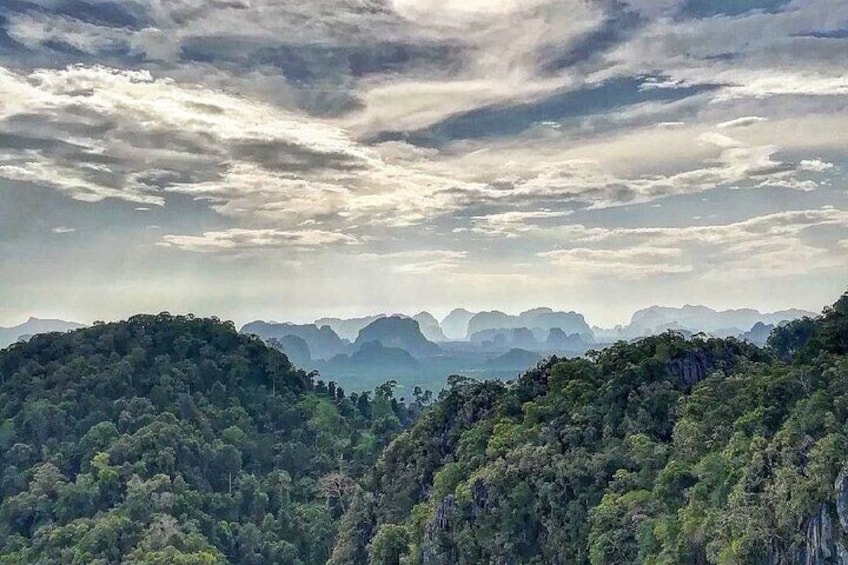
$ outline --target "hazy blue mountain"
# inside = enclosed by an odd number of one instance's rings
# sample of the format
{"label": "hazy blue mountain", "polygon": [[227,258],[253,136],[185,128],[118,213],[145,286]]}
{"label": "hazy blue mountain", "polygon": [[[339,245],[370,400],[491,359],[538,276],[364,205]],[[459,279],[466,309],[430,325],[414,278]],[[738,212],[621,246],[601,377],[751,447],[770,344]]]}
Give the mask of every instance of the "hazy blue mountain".
{"label": "hazy blue mountain", "polygon": [[517,348],[535,351],[543,349],[542,344],[536,340],[532,332],[528,328],[522,327],[520,328],[508,328],[488,329],[479,331],[470,336],[469,341],[473,344],[481,346],[487,349],[510,349]]}
{"label": "hazy blue mountain", "polygon": [[317,327],[330,326],[337,335],[352,342],[356,339],[361,330],[376,320],[381,318],[385,318],[386,314],[377,314],[369,316],[348,319],[328,317],[319,319],[314,322]]}
{"label": "hazy blue mountain", "polygon": [[588,343],[577,333],[567,334],[559,327],[550,329],[544,345],[546,351],[564,354],[582,354],[592,345]]}
{"label": "hazy blue mountain", "polygon": [[418,322],[421,333],[429,340],[435,342],[444,342],[448,340],[439,324],[438,320],[431,314],[428,312],[424,311],[411,317],[412,319]]}
{"label": "hazy blue mountain", "polygon": [[567,334],[578,334],[587,338],[592,338],[592,332],[591,327],[587,324],[583,315],[573,311],[569,312],[555,311],[549,308],[537,308],[520,313],[518,317],[518,325],[532,329],[540,329],[544,331],[546,336],[548,331],[554,328],[562,329]]}
{"label": "hazy blue mountain", "polygon": [[560,328],[567,334],[577,333],[589,341],[593,340],[592,328],[587,324],[583,315],[575,312],[567,312],[555,311],[549,308],[537,308],[523,312],[517,316],[498,311],[481,312],[473,316],[469,322],[467,333],[469,337],[484,330],[497,329],[527,328],[537,334],[537,339],[544,340],[549,330],[553,328]]}
{"label": "hazy blue mountain", "polygon": [[489,360],[486,364],[490,370],[501,371],[506,371],[510,370],[521,371],[533,366],[543,358],[539,353],[518,348],[514,348],[504,354]]}
{"label": "hazy blue mountain", "polygon": [[411,318],[392,316],[393,317],[381,318],[376,320],[361,330],[353,346],[355,351],[359,350],[363,344],[376,341],[381,343],[385,347],[402,349],[416,357],[427,357],[438,355],[441,351],[438,345],[430,341],[422,334],[418,322]]}
{"label": "hazy blue mountain", "polygon": [[771,332],[777,327],[773,324],[765,324],[762,322],[757,322],[750,330],[739,335],[739,338],[762,347],[765,345]]}
{"label": "hazy blue mountain", "polygon": [[486,311],[477,313],[468,321],[467,336],[469,339],[474,335],[487,330],[497,330],[510,329],[516,326],[517,318],[500,311]]}
{"label": "hazy blue mountain", "polygon": [[739,335],[759,322],[773,325],[807,316],[812,317],[816,313],[795,309],[785,310],[772,313],[762,313],[753,309],[739,309],[720,311],[704,306],[687,305],[680,308],[653,306],[633,313],[630,324],[620,330],[619,337],[625,339],[658,334],[668,329],[683,330],[694,332],[704,332],[721,337]]}
{"label": "hazy blue mountain", "polygon": [[281,350],[296,367],[306,370],[312,370],[313,361],[308,344],[304,339],[294,335],[287,335],[281,338],[273,338],[268,341],[269,345]]}
{"label": "hazy blue mountain", "polygon": [[17,326],[5,328],[0,326],[0,348],[5,347],[22,339],[27,339],[32,336],[38,334],[54,332],[61,332],[78,329],[86,327],[82,324],[55,319],[41,319],[30,317],[27,321]]}
{"label": "hazy blue mountain", "polygon": [[469,321],[474,317],[474,313],[461,308],[458,308],[451,311],[441,322],[441,329],[447,338],[453,340],[463,340],[467,338]]}
{"label": "hazy blue mountain", "polygon": [[395,371],[405,371],[417,368],[420,363],[409,353],[403,349],[395,347],[387,347],[377,340],[361,344],[358,350],[348,356],[338,356],[331,360],[333,364],[346,364],[354,368],[361,369],[365,368],[375,370],[387,371],[388,375]]}
{"label": "hazy blue mountain", "polygon": [[247,334],[254,334],[266,340],[274,338],[281,339],[290,336],[295,336],[305,341],[313,359],[329,359],[336,355],[346,353],[349,346],[327,325],[320,327],[313,324],[300,325],[287,323],[271,323],[260,321],[254,321],[242,327],[241,332]]}

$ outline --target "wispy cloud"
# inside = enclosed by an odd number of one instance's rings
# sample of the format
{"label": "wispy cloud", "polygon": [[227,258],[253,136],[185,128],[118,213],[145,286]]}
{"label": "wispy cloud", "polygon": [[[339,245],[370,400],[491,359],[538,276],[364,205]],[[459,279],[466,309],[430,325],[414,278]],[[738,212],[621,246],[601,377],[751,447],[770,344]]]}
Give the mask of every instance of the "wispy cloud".
{"label": "wispy cloud", "polygon": [[387,269],[397,274],[405,275],[428,274],[451,271],[457,268],[466,257],[467,253],[463,251],[429,249],[425,250],[413,250],[384,253],[364,253],[357,255],[358,260],[381,264]]}
{"label": "wispy cloud", "polygon": [[258,249],[299,248],[308,248],[335,245],[349,245],[358,243],[356,238],[347,234],[317,230],[286,231],[273,229],[234,229],[218,232],[205,232],[200,236],[166,235],[162,238],[160,245],[195,252],[211,252]]}
{"label": "wispy cloud", "polygon": [[701,276],[739,277],[781,275],[815,271],[821,269],[844,267],[847,256],[832,242],[817,242],[809,236],[809,230],[826,226],[842,228],[842,237],[848,237],[848,210],[824,208],[822,209],[781,212],[731,224],[665,228],[587,228],[577,225],[566,227],[568,237],[576,247],[540,252],[539,256],[578,274],[638,278],[660,274],[692,273]]}

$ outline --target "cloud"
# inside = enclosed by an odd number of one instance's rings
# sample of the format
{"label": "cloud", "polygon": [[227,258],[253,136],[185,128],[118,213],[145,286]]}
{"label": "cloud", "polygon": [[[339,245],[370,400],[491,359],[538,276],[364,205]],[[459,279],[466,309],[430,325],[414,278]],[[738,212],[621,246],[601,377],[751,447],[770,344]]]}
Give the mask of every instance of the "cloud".
{"label": "cloud", "polygon": [[453,178],[421,173],[414,166],[385,163],[377,151],[353,140],[346,131],[329,122],[310,118],[226,93],[154,78],[151,73],[92,67],[72,67],[61,71],[39,70],[24,76],[1,69],[0,96],[11,101],[0,108],[0,129],[19,136],[46,133],[69,147],[56,150],[50,146],[20,149],[20,143],[0,145],[0,177],[51,186],[87,203],[110,198],[146,205],[164,205],[169,194],[186,194],[206,201],[223,215],[293,221],[317,215],[368,214],[373,220],[407,224],[446,203],[432,196],[438,190],[457,185]]}
{"label": "cloud", "polygon": [[56,227],[54,227],[51,231],[56,234],[65,234],[72,233],[76,231],[76,230],[77,229],[64,226],[60,226]]}
{"label": "cloud", "polygon": [[644,246],[637,248],[616,250],[602,249],[576,248],[539,253],[538,256],[549,260],[556,266],[576,271],[583,275],[610,275],[631,278],[640,278],[660,274],[676,274],[693,272],[693,266],[681,261],[683,253],[679,250],[660,247]]}
{"label": "cloud", "polygon": [[831,163],[816,159],[810,160],[802,160],[799,164],[799,170],[817,173],[823,173],[836,167]]}
{"label": "cloud", "polygon": [[[400,141],[370,144],[358,139],[336,119],[320,119],[224,91],[156,77],[151,72],[76,66],[60,70],[41,69],[24,74],[1,68],[0,93],[7,102],[0,111],[0,155],[0,177],[55,188],[82,202],[120,199],[142,207],[165,206],[170,198],[185,196],[229,219],[238,229],[295,231],[307,219],[326,231],[350,233],[365,241],[424,224],[435,225],[440,218],[465,217],[473,220],[447,220],[447,230],[467,228],[472,233],[513,237],[551,228],[552,221],[580,208],[599,208],[644,202],[723,187],[787,186],[800,190],[816,189],[816,179],[796,175],[825,174],[831,169],[815,155],[796,163],[776,158],[782,147],[743,136],[759,135],[754,126],[712,129],[696,124],[657,129],[650,122],[630,133],[612,132],[572,145],[573,131],[562,129],[518,137],[501,143],[451,144],[442,149],[425,149]],[[203,241],[185,240],[180,248],[209,247],[206,236],[195,236]],[[756,121],[756,127],[782,127],[784,123]]]}
{"label": "cloud", "polygon": [[843,267],[848,258],[835,242],[817,242],[809,238],[810,229],[825,227],[844,229],[848,224],[848,210],[826,207],[821,209],[790,211],[762,216],[731,224],[664,228],[589,228],[579,225],[565,226],[560,233],[575,246],[538,253],[539,257],[546,259],[576,276],[616,276],[639,278],[662,274],[670,275],[687,273],[700,276],[733,278],[757,276],[785,276]]}
{"label": "cloud", "polygon": [[744,127],[758,123],[767,121],[767,119],[759,116],[747,116],[723,122],[717,125],[716,128],[722,129]]}
{"label": "cloud", "polygon": [[552,219],[560,219],[569,215],[571,211],[536,210],[538,211],[511,211],[482,216],[476,216],[471,219],[474,225],[471,231],[491,236],[516,237],[521,234],[542,229],[537,222]]}
{"label": "cloud", "polygon": [[81,202],[121,200],[138,209],[182,205],[218,214],[217,231],[170,236],[178,249],[243,247],[309,229],[328,234],[346,233],[367,247],[389,242],[411,248],[421,235],[460,242],[472,249],[486,236],[521,241],[556,232],[571,213],[652,202],[723,188],[787,187],[808,192],[833,179],[835,155],[844,152],[846,78],[837,40],[824,40],[809,33],[832,28],[839,2],[820,0],[782,10],[727,12],[704,18],[672,0],[590,3],[577,1],[315,0],[213,2],[140,0],[131,4],[104,0],[95,12],[44,1],[37,10],[10,7],[5,30],[30,56],[0,57],[0,178],[53,188]]}
{"label": "cloud", "polygon": [[273,229],[243,229],[234,228],[223,231],[202,233],[203,236],[165,235],[159,245],[165,247],[172,247],[187,251],[202,253],[213,252],[226,252],[257,249],[299,249],[340,245],[351,245],[357,243],[357,238],[347,234],[317,230],[288,231]]}
{"label": "cloud", "polygon": [[456,251],[432,249],[425,250],[412,250],[383,253],[363,253],[356,255],[357,259],[367,262],[378,263],[396,274],[403,275],[432,274],[433,273],[451,271],[457,268],[467,258],[467,251]]}
{"label": "cloud", "polygon": [[[716,102],[720,102],[740,98],[764,98],[783,95],[808,96],[842,96],[848,94],[848,76],[843,75],[831,76],[815,73],[778,73],[770,71],[750,71],[744,74],[744,85],[741,80],[735,81],[740,83],[726,88],[715,98]],[[722,76],[731,76],[735,73],[728,73]]]}

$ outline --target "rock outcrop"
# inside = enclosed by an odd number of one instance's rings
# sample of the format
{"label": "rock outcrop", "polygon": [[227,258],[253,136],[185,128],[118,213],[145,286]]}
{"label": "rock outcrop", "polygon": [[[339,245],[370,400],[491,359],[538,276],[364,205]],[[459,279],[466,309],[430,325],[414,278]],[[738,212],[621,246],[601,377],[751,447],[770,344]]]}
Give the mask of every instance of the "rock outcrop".
{"label": "rock outcrop", "polygon": [[821,504],[812,515],[803,524],[803,541],[785,550],[774,547],[768,558],[767,565],[848,565],[848,513],[848,465],[847,463],[834,482],[834,499]]}
{"label": "rock outcrop", "polygon": [[468,329],[469,321],[474,317],[474,313],[464,309],[459,308],[451,311],[441,322],[441,328],[447,338],[453,340],[461,340],[465,339],[468,333]]}
{"label": "rock outcrop", "polygon": [[402,349],[415,357],[429,357],[437,355],[441,352],[439,346],[425,338],[420,329],[418,322],[413,319],[395,316],[376,320],[361,330],[354,344],[354,350],[358,350],[365,344],[371,342],[380,342],[384,347]]}
{"label": "rock outcrop", "polygon": [[428,312],[424,311],[411,317],[412,319],[418,322],[422,334],[429,340],[437,343],[449,341],[443,332],[437,319]]}

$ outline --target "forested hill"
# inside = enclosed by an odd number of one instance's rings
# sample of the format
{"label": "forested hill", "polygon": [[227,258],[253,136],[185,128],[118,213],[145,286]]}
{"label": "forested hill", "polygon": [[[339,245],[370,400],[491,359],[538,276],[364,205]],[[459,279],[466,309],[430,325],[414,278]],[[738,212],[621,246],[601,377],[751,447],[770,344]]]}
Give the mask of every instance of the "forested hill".
{"label": "forested hill", "polygon": [[628,563],[848,564],[848,294],[817,319],[801,319],[775,330],[766,350],[734,339],[685,338],[673,333],[617,345],[580,359],[550,359],[511,383],[473,381],[454,376],[436,404],[422,409],[426,394],[409,404],[395,400],[391,381],[370,394],[351,394],[292,367],[285,355],[217,320],[161,314],[59,334],[39,335],[0,352],[0,564],[197,565],[220,564],[359,564],[378,565]]}
{"label": "forested hill", "polygon": [[102,324],[70,333],[40,335],[0,353],[0,564],[165,564],[272,563],[324,563],[330,554],[339,518],[345,510],[356,478],[372,467],[385,444],[415,415],[393,399],[390,385],[381,388],[373,401],[365,394],[345,396],[344,391],[293,368],[284,355],[265,346],[259,339],[237,334],[233,325],[215,320],[165,315],[136,317],[122,323]]}
{"label": "forested hill", "polygon": [[451,392],[387,448],[366,487],[345,515],[331,562],[335,564],[360,563],[480,564],[627,564],[815,564],[848,564],[848,293],[816,320],[802,319],[776,330],[766,351],[733,339],[684,338],[673,333],[614,346],[586,359],[550,360],[510,384],[453,380]]}

